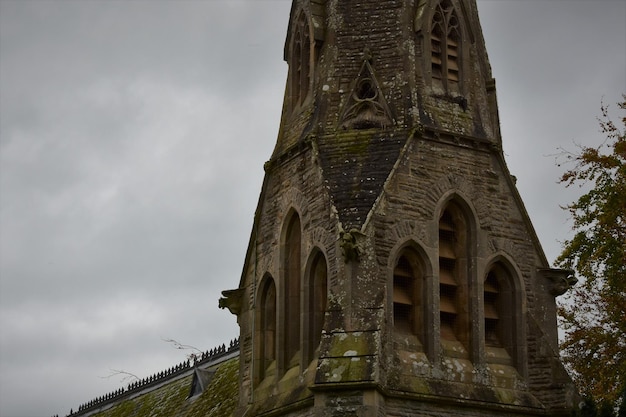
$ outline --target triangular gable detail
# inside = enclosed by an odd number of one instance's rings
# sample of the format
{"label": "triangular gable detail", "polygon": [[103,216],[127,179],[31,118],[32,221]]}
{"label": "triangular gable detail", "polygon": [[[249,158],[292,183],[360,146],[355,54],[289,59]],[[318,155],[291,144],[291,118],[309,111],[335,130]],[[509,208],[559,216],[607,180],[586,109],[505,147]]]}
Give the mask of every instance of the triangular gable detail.
{"label": "triangular gable detail", "polygon": [[378,82],[376,78],[375,73],[369,61],[370,56],[367,50],[364,55],[364,60],[360,70],[353,84],[352,90],[344,106],[340,120],[340,127],[347,130],[352,129],[387,128],[394,124],[394,119]]}

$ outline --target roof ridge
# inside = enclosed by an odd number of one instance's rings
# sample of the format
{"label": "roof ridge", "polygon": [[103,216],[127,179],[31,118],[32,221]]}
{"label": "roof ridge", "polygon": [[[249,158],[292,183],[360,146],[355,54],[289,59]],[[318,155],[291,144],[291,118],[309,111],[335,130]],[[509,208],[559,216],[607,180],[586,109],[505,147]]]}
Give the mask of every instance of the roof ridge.
{"label": "roof ridge", "polygon": [[[67,416],[87,416],[96,411],[100,411],[101,407],[107,405],[116,403],[120,398],[133,395],[145,390],[153,388],[160,385],[164,382],[171,379],[182,375],[202,365],[219,363],[227,359],[240,348],[240,341],[238,337],[229,342],[228,348],[223,344],[199,354],[192,354],[187,360],[155,374],[137,381],[128,384],[126,388],[123,387],[115,391],[110,392],[80,405],[75,413],[72,408]],[[58,414],[51,417],[59,417]]]}

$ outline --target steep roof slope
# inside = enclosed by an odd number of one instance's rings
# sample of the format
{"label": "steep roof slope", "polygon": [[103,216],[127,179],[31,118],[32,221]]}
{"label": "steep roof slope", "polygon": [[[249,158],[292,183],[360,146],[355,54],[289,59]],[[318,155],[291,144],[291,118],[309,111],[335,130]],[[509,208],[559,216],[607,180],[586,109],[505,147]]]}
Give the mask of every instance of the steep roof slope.
{"label": "steep roof slope", "polygon": [[239,358],[236,357],[206,369],[215,372],[208,385],[202,393],[194,397],[188,398],[191,391],[194,374],[189,375],[179,379],[175,379],[157,388],[133,397],[116,402],[113,406],[102,411],[87,414],[92,417],[223,417],[231,415],[238,399],[238,382]]}

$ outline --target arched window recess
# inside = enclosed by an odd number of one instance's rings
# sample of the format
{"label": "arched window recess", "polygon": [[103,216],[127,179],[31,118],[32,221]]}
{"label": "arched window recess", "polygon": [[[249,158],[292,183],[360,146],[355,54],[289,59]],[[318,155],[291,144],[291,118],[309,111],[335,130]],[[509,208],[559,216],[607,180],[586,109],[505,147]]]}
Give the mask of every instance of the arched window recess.
{"label": "arched window recess", "polygon": [[258,299],[258,312],[255,339],[258,341],[255,347],[255,374],[257,383],[276,375],[277,368],[276,364],[277,352],[277,297],[276,286],[274,280],[271,276],[267,275],[262,281],[259,288]]}
{"label": "arched window recess", "polygon": [[282,267],[281,278],[283,285],[283,297],[284,313],[282,322],[283,344],[280,353],[280,368],[282,372],[300,363],[301,341],[301,301],[300,297],[301,283],[301,223],[298,214],[294,211],[288,215],[283,232],[281,258]]}
{"label": "arched window recess", "polygon": [[393,315],[394,331],[399,334],[406,335],[416,335],[421,343],[424,325],[424,312],[423,289],[424,285],[423,278],[423,268],[418,254],[414,249],[407,247],[402,250],[397,258],[393,272]]}
{"label": "arched window recess", "polygon": [[524,361],[523,308],[523,293],[517,272],[505,259],[496,259],[488,268],[483,280],[483,338],[485,350],[485,362],[515,366],[521,374],[525,373],[523,366]]}
{"label": "arched window recess", "polygon": [[311,255],[307,274],[305,323],[306,321],[305,350],[305,357],[308,363],[314,359],[320,344],[322,335],[325,314],[327,306],[328,276],[328,269],[326,259],[323,253],[319,249],[315,249]]}
{"label": "arched window recess", "polygon": [[389,261],[392,273],[389,288],[389,302],[392,338],[394,342],[394,349],[406,350],[414,352],[422,352],[430,360],[434,360],[438,355],[439,348],[435,346],[436,340],[433,323],[436,313],[433,309],[433,269],[426,251],[415,241],[411,240],[402,243],[393,251]]}
{"label": "arched window recess", "polygon": [[441,0],[436,5],[432,17],[430,31],[431,71],[431,76],[433,87],[441,90],[445,95],[457,95],[461,93],[460,85],[462,76],[461,70],[462,66],[462,32],[458,13],[451,0]]}
{"label": "arched window recess", "polygon": [[469,216],[469,208],[453,199],[446,204],[441,212],[438,223],[439,235],[439,325],[441,345],[445,354],[452,354],[460,357],[469,358],[472,341],[473,328],[470,315],[472,308],[469,293],[473,276],[472,263],[471,258],[475,255],[472,246],[475,239],[474,228]]}
{"label": "arched window recess", "polygon": [[289,68],[289,94],[292,111],[299,108],[305,101],[309,95],[312,81],[312,64],[313,58],[312,53],[314,50],[308,16],[302,9],[294,22],[291,30],[288,60]]}

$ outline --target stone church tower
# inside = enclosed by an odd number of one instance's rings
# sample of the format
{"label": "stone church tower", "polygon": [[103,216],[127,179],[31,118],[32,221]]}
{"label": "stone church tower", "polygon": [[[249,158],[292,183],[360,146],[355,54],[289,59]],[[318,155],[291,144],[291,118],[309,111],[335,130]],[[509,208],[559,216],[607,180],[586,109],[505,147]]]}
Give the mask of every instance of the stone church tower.
{"label": "stone church tower", "polygon": [[577,394],[558,357],[555,297],[566,291],[573,281],[569,271],[551,270],[503,158],[495,88],[474,0],[294,0],[289,20],[284,55],[289,71],[278,140],[266,170],[239,288],[225,292],[221,304],[237,315],[241,337],[238,416],[484,416],[569,415]]}

